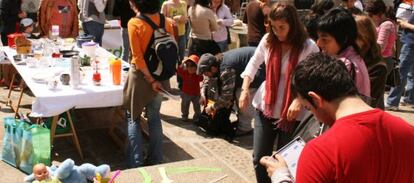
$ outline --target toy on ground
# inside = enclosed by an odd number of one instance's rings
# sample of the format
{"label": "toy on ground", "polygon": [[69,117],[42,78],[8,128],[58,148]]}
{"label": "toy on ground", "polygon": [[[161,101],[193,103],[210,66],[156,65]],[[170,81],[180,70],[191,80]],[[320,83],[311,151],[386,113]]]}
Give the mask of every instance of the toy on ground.
{"label": "toy on ground", "polygon": [[36,180],[31,183],[62,183],[55,177],[51,177],[47,168],[43,163],[38,163],[40,164],[36,164],[33,168],[33,173],[34,177]]}
{"label": "toy on ground", "polygon": [[[77,166],[72,159],[67,159],[58,166],[53,165],[50,167],[43,166],[47,169],[48,173],[40,174],[38,175],[44,175],[49,174],[45,177],[50,177],[50,180],[56,179],[58,181],[62,183],[87,183],[88,179],[91,182],[98,172],[103,177],[109,177],[110,169],[109,165],[104,164],[104,165],[97,166],[87,163]],[[43,183],[43,179],[37,178],[39,176],[32,174],[25,177],[24,182],[27,183]],[[44,172],[44,168],[38,164],[34,166]],[[49,183],[45,181],[44,183]],[[57,182],[50,182],[55,183]]]}

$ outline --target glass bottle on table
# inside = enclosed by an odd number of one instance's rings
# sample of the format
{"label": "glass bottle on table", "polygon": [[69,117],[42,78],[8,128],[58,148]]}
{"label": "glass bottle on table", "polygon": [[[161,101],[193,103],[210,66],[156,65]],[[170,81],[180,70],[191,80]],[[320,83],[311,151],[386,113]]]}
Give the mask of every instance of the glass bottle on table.
{"label": "glass bottle on table", "polygon": [[99,71],[99,61],[95,59],[95,61],[93,63],[93,70],[94,70],[93,74],[93,78],[92,78],[94,85],[98,86],[101,85],[101,75]]}

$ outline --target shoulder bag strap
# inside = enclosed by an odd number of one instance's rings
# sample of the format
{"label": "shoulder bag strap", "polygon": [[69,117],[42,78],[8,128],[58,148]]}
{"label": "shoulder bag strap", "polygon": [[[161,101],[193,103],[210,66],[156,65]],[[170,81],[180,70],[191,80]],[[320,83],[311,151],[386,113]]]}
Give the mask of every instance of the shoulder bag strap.
{"label": "shoulder bag strap", "polygon": [[147,23],[155,30],[159,28],[164,28],[165,26],[165,17],[163,15],[159,14],[160,18],[160,26],[156,25],[150,18],[145,15],[140,13],[138,16],[138,18],[143,20]]}

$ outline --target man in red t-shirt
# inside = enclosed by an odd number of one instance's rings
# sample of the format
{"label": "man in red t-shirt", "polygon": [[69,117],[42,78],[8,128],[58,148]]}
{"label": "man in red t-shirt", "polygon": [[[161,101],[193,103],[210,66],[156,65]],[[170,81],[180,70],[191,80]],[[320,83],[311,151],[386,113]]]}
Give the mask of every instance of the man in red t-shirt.
{"label": "man in red t-shirt", "polygon": [[[403,120],[378,109],[373,109],[357,96],[357,90],[343,63],[322,53],[317,53],[310,56],[304,61],[299,63],[292,79],[292,87],[297,95],[303,107],[309,110],[321,121],[332,127],[327,132],[311,141],[305,146],[299,158],[296,178],[296,182],[385,182],[414,182],[414,127]],[[261,163],[267,167],[268,174],[272,177],[272,182],[293,182],[283,158],[277,155],[277,162],[269,157],[262,158]]]}

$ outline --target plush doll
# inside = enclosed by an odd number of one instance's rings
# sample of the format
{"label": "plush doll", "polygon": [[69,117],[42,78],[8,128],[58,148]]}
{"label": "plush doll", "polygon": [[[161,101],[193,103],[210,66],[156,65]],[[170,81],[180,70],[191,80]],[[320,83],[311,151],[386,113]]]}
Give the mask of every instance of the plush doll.
{"label": "plush doll", "polygon": [[61,183],[56,177],[52,177],[50,176],[48,168],[42,163],[38,163],[40,164],[36,164],[33,168],[33,173],[34,177],[36,180],[31,183]]}
{"label": "plush doll", "polygon": [[[67,159],[61,163],[58,167],[53,165],[50,167],[45,167],[48,171],[49,176],[53,179],[58,180],[63,183],[87,183],[87,179],[88,180],[92,181],[96,174],[98,173],[104,177],[108,177],[110,172],[110,166],[105,164],[98,167],[88,163],[83,164],[79,166],[75,166],[73,159]],[[36,181],[43,182],[38,180],[37,176],[33,174],[25,177],[24,182],[29,183]]]}

